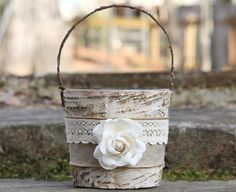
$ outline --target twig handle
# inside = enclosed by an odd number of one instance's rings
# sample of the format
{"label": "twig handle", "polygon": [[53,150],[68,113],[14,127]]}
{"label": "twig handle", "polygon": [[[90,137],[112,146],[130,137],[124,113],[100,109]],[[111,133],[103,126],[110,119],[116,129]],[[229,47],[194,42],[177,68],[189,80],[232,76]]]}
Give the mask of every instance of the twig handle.
{"label": "twig handle", "polygon": [[75,23],[74,24],[69,30],[64,37],[61,43],[58,54],[57,59],[57,75],[59,83],[59,87],[62,91],[62,95],[63,94],[63,90],[65,89],[62,78],[60,72],[61,56],[62,50],[65,44],[65,43],[69,36],[75,28],[78,25],[83,21],[93,14],[97,12],[101,11],[105,9],[114,8],[126,8],[139,11],[145,14],[151,18],[162,30],[166,36],[169,45],[169,49],[171,54],[171,66],[170,73],[169,86],[172,91],[174,85],[173,81],[174,75],[174,60],[173,49],[171,44],[170,39],[164,27],[155,19],[153,15],[142,9],[135,7],[127,5],[123,5],[111,4],[113,5],[106,6],[102,6],[96,9],[83,17]]}

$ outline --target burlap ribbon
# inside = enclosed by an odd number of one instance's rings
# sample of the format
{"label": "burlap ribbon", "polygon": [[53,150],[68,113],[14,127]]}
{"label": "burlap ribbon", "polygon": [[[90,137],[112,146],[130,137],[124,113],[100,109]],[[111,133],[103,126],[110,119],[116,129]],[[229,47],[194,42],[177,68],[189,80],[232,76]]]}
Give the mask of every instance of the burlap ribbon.
{"label": "burlap ribbon", "polygon": [[[88,143],[90,144],[69,144],[70,156],[70,164],[75,166],[86,167],[101,167],[98,162],[93,156],[94,148],[95,150],[96,145],[94,144]],[[150,145],[148,144],[146,149],[141,160],[137,165],[132,167],[133,168],[137,168],[154,167],[164,165],[164,163],[165,145]]]}

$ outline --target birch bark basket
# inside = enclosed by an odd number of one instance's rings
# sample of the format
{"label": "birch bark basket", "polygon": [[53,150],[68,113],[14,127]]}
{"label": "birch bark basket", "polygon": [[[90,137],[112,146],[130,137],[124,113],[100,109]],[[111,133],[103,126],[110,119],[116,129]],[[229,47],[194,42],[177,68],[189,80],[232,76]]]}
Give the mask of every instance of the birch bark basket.
{"label": "birch bark basket", "polygon": [[[149,13],[141,9],[135,7],[123,5],[112,5],[100,7],[82,18],[74,24],[62,40],[57,59],[57,74],[61,91],[61,98],[65,113],[65,119],[67,142],[69,143],[70,163],[73,167],[74,187],[102,188],[107,189],[130,189],[156,187],[159,186],[164,165],[165,145],[167,144],[168,136],[169,119],[168,110],[170,105],[173,83],[173,50],[168,36],[165,30],[155,18]],[[167,38],[171,55],[171,68],[169,85],[171,89],[142,90],[113,90],[77,89],[68,89],[64,87],[60,72],[60,63],[61,53],[65,43],[70,34],[74,29],[78,25],[84,20],[95,12],[114,7],[117,8],[127,8],[137,10],[149,16],[163,31]],[[108,119],[119,120],[125,118],[137,125],[137,131],[141,133],[142,145],[146,146],[142,153],[139,160],[134,164],[120,165],[110,170],[104,168],[100,161],[95,158],[95,151],[98,146],[94,133],[94,129]],[[131,127],[126,127],[125,130],[131,129]]]}
{"label": "birch bark basket", "polygon": [[[107,119],[112,118],[114,119],[123,117],[145,121],[156,119],[164,120],[168,119],[168,107],[169,107],[171,91],[167,89],[159,90],[76,90],[66,89],[64,92],[65,115],[66,127],[76,124],[77,120],[87,122],[88,119]],[[95,145],[91,143],[87,144],[77,143],[69,143],[70,155],[70,164],[74,166],[73,177],[74,175],[74,185],[81,187],[110,188],[128,189],[133,188],[145,188],[158,186],[161,179],[162,169],[164,166],[164,157],[165,145],[161,144],[152,145],[147,142],[147,147],[142,159],[135,167],[127,167],[117,168],[113,170],[106,170],[100,167],[93,155]],[[159,131],[159,134],[168,134],[164,128]],[[151,127],[150,130],[155,130],[156,127]],[[67,130],[67,137],[71,135]]]}

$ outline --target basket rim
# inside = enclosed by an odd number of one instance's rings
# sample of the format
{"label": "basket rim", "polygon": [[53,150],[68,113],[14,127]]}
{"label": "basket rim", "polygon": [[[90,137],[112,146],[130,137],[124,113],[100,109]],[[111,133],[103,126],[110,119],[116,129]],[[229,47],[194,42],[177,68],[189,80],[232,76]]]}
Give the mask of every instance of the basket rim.
{"label": "basket rim", "polygon": [[65,91],[64,92],[92,92],[161,92],[163,91],[172,93],[173,91],[168,88],[154,89],[117,89],[119,88],[113,89],[115,88],[109,89],[98,89],[100,88],[96,89],[97,88],[90,89],[84,88],[86,89],[77,89],[67,88],[63,90]]}

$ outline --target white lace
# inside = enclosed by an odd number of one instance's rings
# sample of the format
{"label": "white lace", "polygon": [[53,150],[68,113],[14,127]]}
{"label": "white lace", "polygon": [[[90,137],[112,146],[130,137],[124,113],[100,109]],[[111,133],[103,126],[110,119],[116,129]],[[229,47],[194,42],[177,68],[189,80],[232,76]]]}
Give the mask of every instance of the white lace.
{"label": "white lace", "polygon": [[[93,130],[95,126],[99,124],[102,120],[90,119],[65,118],[66,131],[67,141],[69,143],[90,143],[97,144],[96,139],[93,135]],[[156,120],[134,120],[136,121],[143,127],[143,131],[142,140],[146,143],[148,143],[152,145],[161,144],[167,144],[168,140],[169,124],[169,120],[167,119],[158,119]]]}

